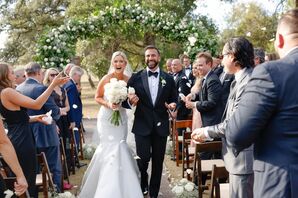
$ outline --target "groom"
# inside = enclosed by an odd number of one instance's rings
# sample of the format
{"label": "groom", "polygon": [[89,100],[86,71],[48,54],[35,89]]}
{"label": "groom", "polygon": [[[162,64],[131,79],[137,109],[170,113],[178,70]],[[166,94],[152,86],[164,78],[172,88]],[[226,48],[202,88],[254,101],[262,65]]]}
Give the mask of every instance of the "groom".
{"label": "groom", "polygon": [[[134,104],[137,101],[137,105],[135,113],[135,118],[132,131],[135,134],[136,148],[137,155],[141,158],[137,161],[141,176],[141,187],[144,195],[148,194],[148,190],[151,198],[156,198],[159,192],[166,144],[169,133],[169,119],[167,109],[174,110],[176,107],[176,101],[177,97],[175,83],[172,77],[168,74],[164,72],[159,68],[160,56],[159,50],[154,46],[150,45],[145,48],[145,62],[147,66],[146,68],[133,75],[128,82],[128,86],[133,87],[139,100],[130,99],[130,104]],[[150,157],[152,161],[152,165],[150,181],[148,189],[148,175],[147,171]]]}

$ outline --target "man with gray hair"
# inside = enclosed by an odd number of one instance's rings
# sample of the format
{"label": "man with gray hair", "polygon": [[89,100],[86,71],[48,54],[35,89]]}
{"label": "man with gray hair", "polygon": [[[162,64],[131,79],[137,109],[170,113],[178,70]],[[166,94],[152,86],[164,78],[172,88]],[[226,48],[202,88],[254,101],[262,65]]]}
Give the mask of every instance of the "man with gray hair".
{"label": "man with gray hair", "polygon": [[265,62],[265,51],[261,48],[254,48],[254,58],[255,66],[256,66]]}
{"label": "man with gray hair", "polygon": [[82,68],[78,66],[73,66],[70,71],[69,74],[71,80],[67,82],[64,86],[64,87],[67,92],[67,94],[69,102],[70,110],[67,114],[70,122],[70,129],[73,130],[75,129],[75,139],[77,144],[77,148],[79,148],[80,137],[78,131],[81,125],[82,117],[82,104],[79,92],[76,85],[80,85],[80,81],[82,76],[84,72]]}
{"label": "man with gray hair", "polygon": [[[36,145],[38,153],[43,152],[45,153],[51,173],[53,174],[53,182],[57,185],[57,189],[61,191],[61,186],[62,170],[60,156],[59,139],[55,122],[57,120],[60,118],[60,111],[59,107],[55,104],[54,99],[51,95],[47,101],[40,110],[27,109],[27,112],[29,116],[45,114],[50,111],[53,113],[51,115],[54,121],[48,125],[38,122],[29,123],[35,138]],[[38,98],[47,88],[42,83],[44,76],[41,66],[35,62],[30,62],[25,67],[25,72],[27,79],[15,89],[24,95],[34,99]]]}

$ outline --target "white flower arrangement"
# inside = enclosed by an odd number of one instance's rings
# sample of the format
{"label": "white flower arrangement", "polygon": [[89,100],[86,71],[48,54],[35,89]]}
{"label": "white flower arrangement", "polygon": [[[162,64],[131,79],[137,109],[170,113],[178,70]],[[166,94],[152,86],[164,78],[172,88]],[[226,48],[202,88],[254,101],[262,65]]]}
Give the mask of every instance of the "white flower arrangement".
{"label": "white flower arrangement", "polygon": [[[134,94],[133,93],[135,92],[134,88],[127,88],[127,84],[126,82],[122,80],[118,80],[115,78],[111,78],[109,83],[108,83],[104,86],[108,101],[111,103],[116,104],[120,104],[127,99],[128,93]],[[110,119],[111,123],[115,125],[115,126],[119,126],[122,121],[121,122],[121,118],[119,110],[115,109],[117,110],[114,110]]]}
{"label": "white flower arrangement", "polygon": [[[119,7],[109,6],[102,10],[96,15],[91,15],[88,19],[82,20],[72,19],[67,21],[59,27],[53,29],[44,35],[41,36],[38,42],[37,49],[39,49],[35,59],[44,65],[49,66],[44,59],[47,58],[55,57],[55,65],[67,64],[66,60],[73,56],[75,51],[74,49],[77,40],[90,34],[100,36],[107,26],[110,26],[110,23],[117,24],[122,22],[134,23],[139,25],[142,24],[142,28],[146,29],[150,29],[154,28],[155,32],[160,33],[164,37],[183,43],[185,51],[190,46],[189,52],[198,51],[202,51],[202,49],[208,49],[215,51],[217,47],[216,44],[217,39],[215,36],[211,36],[207,29],[201,21],[194,22],[184,18],[182,20],[177,18],[176,13],[158,13],[153,10],[144,8],[140,4],[128,5]],[[52,46],[56,46],[54,50]],[[63,57],[63,61],[59,59]]]}
{"label": "white flower arrangement", "polygon": [[96,150],[97,146],[98,145],[92,144],[83,144],[83,154],[85,159],[91,160]]}
{"label": "white flower arrangement", "polygon": [[175,195],[175,197],[180,198],[194,198],[198,197],[198,189],[196,185],[192,182],[189,181],[185,178],[182,179],[176,183],[172,189],[172,191]]}

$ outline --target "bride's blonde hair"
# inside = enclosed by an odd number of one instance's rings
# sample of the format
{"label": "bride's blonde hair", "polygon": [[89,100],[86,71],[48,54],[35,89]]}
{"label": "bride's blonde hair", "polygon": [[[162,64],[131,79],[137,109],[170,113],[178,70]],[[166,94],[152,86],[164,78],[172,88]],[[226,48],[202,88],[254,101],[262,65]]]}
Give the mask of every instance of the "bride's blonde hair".
{"label": "bride's blonde hair", "polygon": [[115,57],[119,56],[123,57],[124,61],[125,59],[126,64],[125,71],[124,69],[124,74],[127,76],[131,76],[132,74],[132,70],[130,64],[129,65],[127,57],[125,53],[121,51],[117,51],[113,53],[111,60],[110,67],[108,72],[109,74],[114,72],[113,62],[115,58]]}

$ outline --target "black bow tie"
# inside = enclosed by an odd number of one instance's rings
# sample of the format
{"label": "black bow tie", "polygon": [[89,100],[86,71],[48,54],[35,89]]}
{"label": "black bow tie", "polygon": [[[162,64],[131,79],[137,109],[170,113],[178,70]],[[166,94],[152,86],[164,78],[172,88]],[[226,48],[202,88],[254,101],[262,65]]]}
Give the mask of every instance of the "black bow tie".
{"label": "black bow tie", "polygon": [[185,70],[192,70],[190,69],[192,68],[189,67],[185,68]]}
{"label": "black bow tie", "polygon": [[155,78],[158,76],[158,72],[156,72],[148,71],[148,75],[149,77],[153,75]]}

